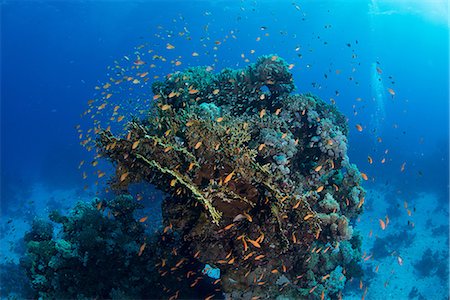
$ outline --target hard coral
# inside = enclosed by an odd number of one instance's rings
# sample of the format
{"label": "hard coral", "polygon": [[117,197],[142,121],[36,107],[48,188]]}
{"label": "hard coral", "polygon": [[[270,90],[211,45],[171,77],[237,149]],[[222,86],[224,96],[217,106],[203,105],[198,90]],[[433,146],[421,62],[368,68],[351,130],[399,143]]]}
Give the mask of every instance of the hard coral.
{"label": "hard coral", "polygon": [[[100,153],[116,164],[116,177],[111,183],[113,187],[123,191],[130,182],[147,181],[167,193],[163,206],[163,220],[180,239],[180,248],[187,249],[188,257],[221,269],[223,290],[230,295],[240,294],[271,297],[280,293],[301,297],[307,289],[313,297],[319,297],[319,290],[330,296],[337,294],[343,284],[325,284],[314,291],[313,286],[322,285],[319,280],[330,273],[341,274],[339,266],[345,268],[344,257],[333,254],[342,252],[338,242],[345,245],[353,236],[351,221],[361,212],[365,192],[360,186],[360,173],[347,157],[347,127],[345,117],[333,106],[310,94],[290,95],[294,87],[287,63],[277,55],[261,56],[256,63],[240,70],[226,69],[217,74],[199,67],[172,74],[163,82],[154,83],[152,88],[157,100],[146,121],[132,120],[124,136],[115,136],[108,131],[101,132],[97,142]],[[324,268],[311,268],[311,264],[333,256],[333,263]],[[281,288],[275,284],[282,277],[284,282]],[[348,244],[355,255],[360,251]]]}

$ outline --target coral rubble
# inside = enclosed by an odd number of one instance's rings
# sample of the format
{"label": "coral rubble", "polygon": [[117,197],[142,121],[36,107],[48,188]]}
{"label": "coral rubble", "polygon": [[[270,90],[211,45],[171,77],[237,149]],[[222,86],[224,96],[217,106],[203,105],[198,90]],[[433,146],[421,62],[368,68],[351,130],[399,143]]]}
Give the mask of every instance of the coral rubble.
{"label": "coral rubble", "polygon": [[222,290],[231,297],[261,296],[273,298],[277,295],[321,297],[332,297],[338,294],[347,279],[357,274],[360,246],[351,224],[361,211],[365,193],[360,184],[361,176],[355,165],[351,164],[347,156],[347,138],[348,130],[345,117],[333,106],[310,94],[290,94],[295,88],[286,61],[275,55],[260,57],[256,63],[239,70],[226,69],[216,74],[204,68],[198,67],[168,75],[164,81],[152,85],[155,102],[146,120],[131,120],[126,133],[116,136],[108,131],[102,131],[97,141],[100,154],[114,162],[117,174],[110,184],[117,190],[124,191],[130,183],[144,181],[152,184],[166,193],[162,208],[164,224],[171,227],[170,233],[181,238],[179,247],[185,249],[189,258],[220,269]]}

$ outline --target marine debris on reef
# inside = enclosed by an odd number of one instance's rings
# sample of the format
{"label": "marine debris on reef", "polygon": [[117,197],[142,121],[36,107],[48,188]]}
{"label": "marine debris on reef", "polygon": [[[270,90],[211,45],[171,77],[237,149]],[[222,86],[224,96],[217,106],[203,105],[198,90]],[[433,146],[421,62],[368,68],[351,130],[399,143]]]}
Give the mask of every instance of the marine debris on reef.
{"label": "marine debris on reef", "polygon": [[[110,185],[119,192],[126,191],[129,184],[136,182],[149,182],[166,193],[162,206],[165,228],[163,238],[176,238],[187,260],[193,260],[221,269],[221,290],[232,299],[249,298],[256,296],[272,298],[282,295],[289,297],[336,298],[347,280],[360,274],[360,238],[353,230],[351,223],[362,212],[365,192],[360,185],[362,175],[347,157],[347,138],[348,130],[345,117],[334,107],[311,94],[291,95],[294,85],[288,64],[277,55],[261,56],[256,63],[239,70],[225,69],[216,74],[206,68],[196,67],[168,75],[163,82],[155,82],[152,86],[155,102],[146,120],[131,120],[124,135],[114,135],[109,131],[100,131],[97,144],[100,155],[111,160],[116,165],[116,174]],[[195,283],[196,277],[186,279]]]}

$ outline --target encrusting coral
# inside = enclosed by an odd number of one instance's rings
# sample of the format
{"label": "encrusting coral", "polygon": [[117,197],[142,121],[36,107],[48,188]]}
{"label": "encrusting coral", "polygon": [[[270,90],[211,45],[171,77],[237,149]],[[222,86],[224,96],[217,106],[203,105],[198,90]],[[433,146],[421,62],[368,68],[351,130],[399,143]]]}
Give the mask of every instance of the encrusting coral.
{"label": "encrusting coral", "polygon": [[333,106],[310,94],[292,95],[294,84],[287,63],[277,55],[261,56],[256,63],[240,70],[226,69],[216,74],[204,68],[198,67],[168,75],[164,81],[154,83],[152,87],[155,103],[147,119],[130,121],[126,134],[115,136],[109,131],[101,131],[97,144],[100,154],[115,163],[116,175],[110,184],[117,190],[124,191],[130,183],[144,181],[152,184],[166,193],[163,205],[163,222],[172,229],[167,234],[182,236],[179,247],[184,249],[190,258],[220,269],[222,290],[232,298],[251,296],[273,297],[279,295],[321,297],[321,292],[327,297],[337,296],[343,284],[331,280],[343,281],[355,275],[359,252],[351,223],[361,211],[365,193],[360,184],[360,173],[347,157],[347,126],[345,117]]}

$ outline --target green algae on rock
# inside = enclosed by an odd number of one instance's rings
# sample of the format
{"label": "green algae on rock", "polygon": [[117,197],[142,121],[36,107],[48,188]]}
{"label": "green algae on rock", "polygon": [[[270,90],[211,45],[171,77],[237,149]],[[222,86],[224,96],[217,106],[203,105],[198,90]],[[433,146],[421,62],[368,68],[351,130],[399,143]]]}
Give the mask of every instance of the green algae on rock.
{"label": "green algae on rock", "polygon": [[185,249],[188,257],[220,269],[222,290],[232,298],[255,296],[274,298],[278,296],[319,298],[322,293],[328,297],[334,297],[340,292],[346,280],[359,274],[357,270],[360,257],[360,246],[351,224],[361,211],[365,192],[360,185],[360,173],[347,156],[347,138],[348,130],[345,117],[333,106],[310,94],[289,94],[295,89],[287,62],[275,55],[261,56],[256,63],[239,70],[226,69],[216,74],[200,66],[171,74],[163,82],[155,82],[152,87],[156,100],[146,120],[132,120],[123,135],[114,136],[110,131],[101,131],[97,143],[99,154],[110,159],[116,165],[116,175],[110,186],[123,192],[133,182],[149,182],[166,193],[163,205],[163,222],[172,229],[168,234],[181,236],[179,247]]}

